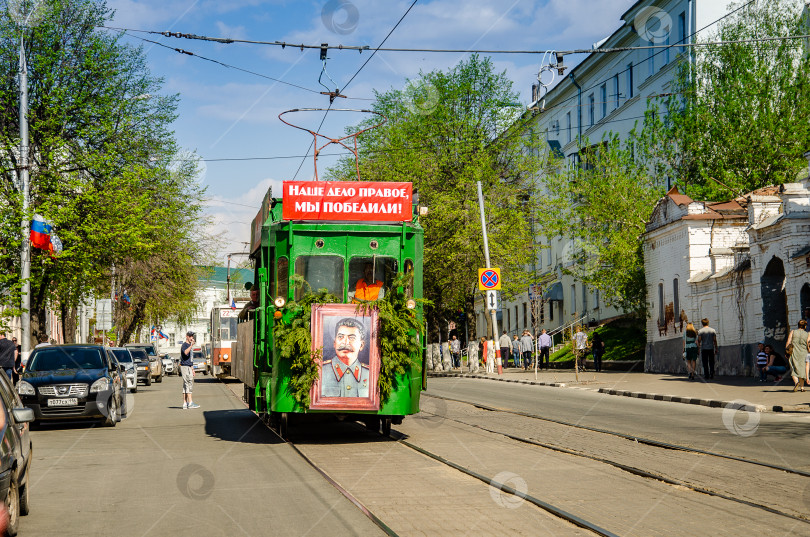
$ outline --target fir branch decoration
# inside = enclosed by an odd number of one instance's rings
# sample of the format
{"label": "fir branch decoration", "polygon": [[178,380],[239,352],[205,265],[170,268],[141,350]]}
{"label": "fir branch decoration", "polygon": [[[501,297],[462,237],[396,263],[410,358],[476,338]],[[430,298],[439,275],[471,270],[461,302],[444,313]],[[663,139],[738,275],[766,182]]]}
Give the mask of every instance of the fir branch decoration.
{"label": "fir branch decoration", "polygon": [[[356,310],[358,315],[368,315],[373,308],[378,310],[378,340],[380,344],[381,368],[379,378],[380,402],[383,406],[396,386],[397,377],[408,373],[415,357],[421,356],[421,347],[417,336],[424,336],[424,328],[414,310],[407,308],[408,297],[403,290],[409,288],[413,276],[398,273],[389,291],[381,299],[372,301],[361,301]],[[296,289],[307,287],[300,301],[289,301],[282,310],[282,316],[273,329],[274,338],[281,357],[291,361],[290,372],[290,391],[297,403],[306,408],[310,406],[310,391],[318,375],[318,367],[323,355],[323,348],[311,350],[311,304],[342,303],[340,299],[323,289],[313,292],[308,283],[299,275],[293,275],[293,284]],[[417,304],[429,304],[425,299],[416,299]],[[421,361],[416,360],[417,367],[421,367]]]}
{"label": "fir branch decoration", "polygon": [[[376,307],[378,311],[378,339],[380,346],[381,368],[379,378],[380,399],[381,405],[385,404],[392,390],[396,387],[397,377],[408,373],[415,357],[421,356],[422,349],[417,336],[424,337],[424,327],[416,314],[416,310],[407,308],[408,297],[404,291],[409,288],[413,275],[398,273],[394,280],[391,290],[387,291],[383,298],[375,301],[363,301],[358,307],[358,312],[365,312]],[[430,302],[423,299],[416,299],[417,304],[425,305]],[[416,361],[416,365],[421,369],[421,361]]]}
{"label": "fir branch decoration", "polygon": [[273,332],[275,343],[279,350],[281,358],[291,360],[290,371],[290,387],[291,393],[296,402],[306,408],[310,406],[310,392],[313,385],[318,376],[318,364],[322,357],[322,348],[317,349],[313,352],[311,348],[311,304],[316,303],[341,303],[340,299],[323,289],[313,292],[308,283],[299,275],[294,275],[292,279],[293,286],[297,289],[307,288],[301,300],[288,302],[282,310],[282,318],[274,324]]}

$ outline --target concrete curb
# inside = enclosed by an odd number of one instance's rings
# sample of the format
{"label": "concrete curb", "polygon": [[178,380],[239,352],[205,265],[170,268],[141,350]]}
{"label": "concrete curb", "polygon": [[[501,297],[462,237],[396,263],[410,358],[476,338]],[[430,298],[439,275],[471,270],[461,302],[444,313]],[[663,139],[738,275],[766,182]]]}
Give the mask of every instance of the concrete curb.
{"label": "concrete curb", "polygon": [[810,406],[804,405],[778,405],[770,406],[754,404],[742,404],[738,401],[728,401],[687,397],[673,395],[639,392],[606,388],[599,388],[584,386],[576,386],[561,382],[546,382],[518,379],[508,379],[500,377],[491,377],[479,374],[444,372],[428,372],[428,377],[457,377],[478,379],[534,385],[571,388],[597,391],[603,394],[676,403],[697,405],[718,408],[726,408],[743,410],[749,412],[810,412]]}

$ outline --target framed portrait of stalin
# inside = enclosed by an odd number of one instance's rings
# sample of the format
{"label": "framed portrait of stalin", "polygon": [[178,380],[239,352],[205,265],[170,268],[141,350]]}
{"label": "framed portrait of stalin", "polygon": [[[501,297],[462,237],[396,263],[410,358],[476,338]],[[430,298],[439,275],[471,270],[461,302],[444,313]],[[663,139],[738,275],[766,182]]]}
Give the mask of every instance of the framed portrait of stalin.
{"label": "framed portrait of stalin", "polygon": [[313,350],[322,349],[322,358],[319,367],[319,374],[310,394],[310,408],[314,410],[380,410],[378,382],[380,367],[380,358],[377,337],[378,316],[375,309],[362,315],[354,304],[313,304],[311,315],[312,342]]}

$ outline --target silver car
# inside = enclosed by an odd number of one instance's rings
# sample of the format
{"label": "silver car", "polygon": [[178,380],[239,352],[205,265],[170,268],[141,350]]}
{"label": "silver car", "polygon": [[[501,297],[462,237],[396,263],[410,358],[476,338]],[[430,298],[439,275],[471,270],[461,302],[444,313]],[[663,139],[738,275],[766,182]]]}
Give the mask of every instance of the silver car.
{"label": "silver car", "polygon": [[171,357],[167,354],[163,354],[161,357],[163,364],[163,368],[164,374],[170,376],[176,372],[174,362]]}
{"label": "silver car", "polygon": [[130,390],[132,393],[136,393],[138,388],[137,383],[137,374],[135,361],[128,348],[116,347],[110,349],[120,364],[125,366],[126,368],[124,375],[126,382],[126,388]]}

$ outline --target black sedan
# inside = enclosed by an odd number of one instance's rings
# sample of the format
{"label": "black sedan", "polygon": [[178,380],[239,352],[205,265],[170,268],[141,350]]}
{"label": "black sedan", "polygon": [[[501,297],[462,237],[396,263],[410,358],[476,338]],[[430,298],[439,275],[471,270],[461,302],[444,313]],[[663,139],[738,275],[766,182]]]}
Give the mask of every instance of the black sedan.
{"label": "black sedan", "polygon": [[35,418],[32,410],[23,406],[20,400],[14,392],[11,383],[5,373],[0,373],[0,499],[5,509],[5,535],[16,535],[19,525],[19,516],[28,514],[30,509],[29,496],[29,475],[32,458],[32,443],[30,439],[28,423]]}
{"label": "black sedan", "polygon": [[36,420],[101,419],[105,425],[113,427],[121,418],[125,385],[123,374],[124,367],[119,365],[109,349],[99,345],[60,345],[36,348],[32,353],[26,369],[17,385],[17,391],[24,405],[34,410]]}

